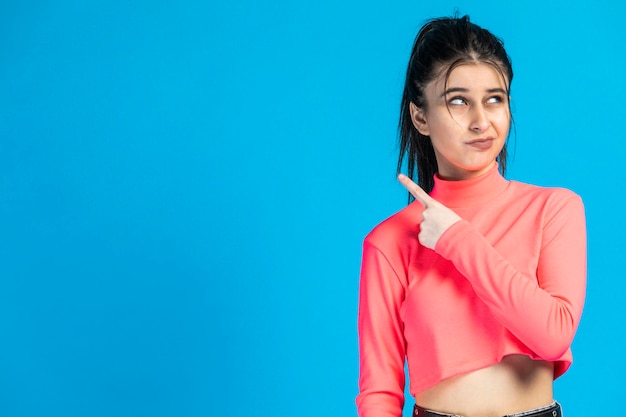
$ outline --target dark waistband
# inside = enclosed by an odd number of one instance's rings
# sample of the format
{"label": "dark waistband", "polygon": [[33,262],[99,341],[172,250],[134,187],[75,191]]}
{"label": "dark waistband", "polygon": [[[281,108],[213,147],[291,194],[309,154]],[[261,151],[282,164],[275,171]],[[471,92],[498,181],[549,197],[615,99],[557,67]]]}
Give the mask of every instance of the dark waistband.
{"label": "dark waistband", "polygon": [[[562,417],[561,407],[559,403],[555,401],[554,403],[548,406],[541,407],[523,412],[511,414],[502,417]],[[417,405],[414,406],[413,417],[464,417],[459,415],[443,413],[423,408]]]}

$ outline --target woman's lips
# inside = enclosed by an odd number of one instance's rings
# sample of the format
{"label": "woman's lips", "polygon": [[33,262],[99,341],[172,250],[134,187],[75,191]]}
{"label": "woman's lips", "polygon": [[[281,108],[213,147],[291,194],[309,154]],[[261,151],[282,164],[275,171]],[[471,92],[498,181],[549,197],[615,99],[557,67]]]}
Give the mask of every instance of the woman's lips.
{"label": "woman's lips", "polygon": [[476,149],[481,150],[486,150],[492,147],[494,140],[495,139],[490,138],[486,138],[488,139],[478,139],[467,142],[465,143],[468,145]]}

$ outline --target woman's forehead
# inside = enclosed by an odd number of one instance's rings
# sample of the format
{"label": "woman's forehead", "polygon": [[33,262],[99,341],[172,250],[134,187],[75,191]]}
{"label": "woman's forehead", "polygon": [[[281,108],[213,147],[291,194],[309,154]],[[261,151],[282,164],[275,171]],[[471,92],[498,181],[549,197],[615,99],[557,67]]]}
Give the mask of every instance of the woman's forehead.
{"label": "woman's forehead", "polygon": [[508,81],[506,75],[498,65],[490,62],[474,61],[457,63],[453,67],[447,66],[442,67],[436,79],[430,83],[430,87],[440,91],[461,86],[468,89],[481,89],[485,88],[489,89],[498,88],[502,88],[508,91]]}

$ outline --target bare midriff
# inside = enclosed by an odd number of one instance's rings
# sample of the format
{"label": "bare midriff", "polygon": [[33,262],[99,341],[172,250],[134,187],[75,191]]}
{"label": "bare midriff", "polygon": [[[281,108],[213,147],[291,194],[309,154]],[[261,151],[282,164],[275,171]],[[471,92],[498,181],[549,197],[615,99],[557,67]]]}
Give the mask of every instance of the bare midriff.
{"label": "bare midriff", "polygon": [[440,412],[461,415],[465,417],[497,417],[520,412],[551,404],[553,400],[553,365],[549,362],[532,360],[528,356],[516,354],[507,356],[499,363],[482,369],[446,379],[434,386],[416,395],[416,403],[424,408]]}

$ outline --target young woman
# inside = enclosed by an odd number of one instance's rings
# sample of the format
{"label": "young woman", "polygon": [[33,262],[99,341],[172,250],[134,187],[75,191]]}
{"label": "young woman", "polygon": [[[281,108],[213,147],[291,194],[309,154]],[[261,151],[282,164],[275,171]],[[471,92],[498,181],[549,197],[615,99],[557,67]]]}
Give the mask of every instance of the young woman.
{"label": "young woman", "polygon": [[[584,211],[580,197],[566,189],[544,188],[505,179],[506,145],[511,119],[509,96],[513,72],[502,42],[488,31],[470,22],[468,17],[430,20],[418,33],[409,62],[400,114],[400,152],[398,172],[407,160],[408,176],[397,176],[416,201],[377,226],[364,240],[359,313],[360,377],[357,404],[360,417],[401,417],[404,401],[405,357],[408,363],[411,393],[415,398],[414,416],[460,415],[466,417],[531,416],[560,417],[561,407],[553,398],[553,380],[564,373],[572,363],[571,343],[581,316],[585,294],[586,268],[586,241]],[[419,186],[412,181],[416,173]]]}

